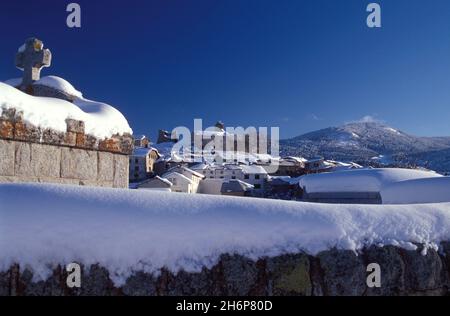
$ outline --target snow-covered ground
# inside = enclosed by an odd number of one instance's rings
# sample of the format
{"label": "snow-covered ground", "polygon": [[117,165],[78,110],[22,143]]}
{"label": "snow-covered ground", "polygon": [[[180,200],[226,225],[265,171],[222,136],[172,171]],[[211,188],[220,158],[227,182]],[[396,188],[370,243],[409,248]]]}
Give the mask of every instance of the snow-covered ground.
{"label": "snow-covered ground", "polygon": [[160,192],[81,187],[44,184],[0,184],[0,270],[5,270],[14,262],[20,263],[22,268],[28,266],[34,270],[36,279],[48,277],[53,264],[64,264],[75,261],[90,264],[98,263],[109,269],[116,284],[121,285],[134,270],[153,272],[164,266],[174,271],[181,269],[197,271],[203,266],[211,267],[222,253],[238,253],[255,259],[261,256],[271,256],[303,250],[311,254],[333,247],[356,250],[370,244],[386,245],[390,244],[414,249],[413,241],[435,247],[443,240],[450,240],[450,203],[414,205],[328,205],[263,199],[181,194]]}
{"label": "snow-covered ground", "polygon": [[78,91],[68,82],[61,78],[50,76],[43,78],[38,82],[63,91],[76,97],[73,103],[59,99],[51,98],[30,96],[11,86],[17,84],[16,80],[9,80],[8,83],[0,83],[0,116],[5,109],[15,108],[18,111],[22,111],[24,120],[32,125],[44,128],[49,128],[61,132],[66,132],[66,124],[65,120],[69,118],[84,121],[85,123],[85,132],[100,139],[108,138],[116,134],[133,133],[125,117],[115,108],[107,104],[84,99],[79,91]]}

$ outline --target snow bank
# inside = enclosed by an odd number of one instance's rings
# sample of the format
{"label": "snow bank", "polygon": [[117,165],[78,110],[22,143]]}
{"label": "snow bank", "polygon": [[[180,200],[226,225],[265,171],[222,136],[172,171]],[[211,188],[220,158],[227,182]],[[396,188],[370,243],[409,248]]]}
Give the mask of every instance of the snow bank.
{"label": "snow bank", "polygon": [[36,97],[26,94],[14,88],[7,84],[0,82],[0,116],[5,109],[14,108],[18,111],[22,111],[24,120],[32,125],[44,128],[49,128],[61,132],[66,132],[66,124],[65,120],[68,118],[85,121],[85,133],[101,139],[108,138],[116,134],[133,133],[125,117],[117,110],[111,106],[106,104],[92,101],[81,98],[77,98],[73,103],[54,98]]}
{"label": "snow bank", "polygon": [[329,173],[313,174],[300,177],[299,181],[299,185],[309,193],[338,192],[380,192],[381,188],[392,183],[407,180],[423,178],[443,177],[440,175],[431,171],[391,168],[383,168],[381,169],[361,169],[342,171]]}
{"label": "snow bank", "polygon": [[53,88],[64,92],[70,95],[80,98],[82,98],[82,93],[74,88],[73,85],[64,79],[56,76],[46,76],[37,81],[32,84],[37,85],[41,85]]}
{"label": "snow bank", "polygon": [[13,87],[18,87],[22,82],[22,78],[15,78],[11,79],[4,81],[4,83]]}
{"label": "snow bank", "polygon": [[88,265],[98,263],[108,269],[117,285],[122,284],[131,273],[138,270],[152,272],[164,266],[173,271],[184,269],[189,272],[200,270],[202,266],[212,267],[222,253],[237,253],[255,259],[262,256],[274,256],[303,250],[311,254],[331,248],[358,250],[369,244],[392,245],[414,248],[411,242],[422,243],[435,247],[441,241],[450,239],[450,203],[437,204],[397,206],[377,205],[331,205],[260,199],[171,193],[142,190],[128,190],[33,184],[0,184],[0,270],[6,270],[14,261],[33,269],[37,279],[48,277],[53,265],[77,261]]}
{"label": "snow bank", "polygon": [[417,179],[398,182],[384,187],[381,191],[381,195],[383,204],[413,204],[422,203],[445,202],[450,202],[450,177],[439,177],[437,178],[433,178]]}

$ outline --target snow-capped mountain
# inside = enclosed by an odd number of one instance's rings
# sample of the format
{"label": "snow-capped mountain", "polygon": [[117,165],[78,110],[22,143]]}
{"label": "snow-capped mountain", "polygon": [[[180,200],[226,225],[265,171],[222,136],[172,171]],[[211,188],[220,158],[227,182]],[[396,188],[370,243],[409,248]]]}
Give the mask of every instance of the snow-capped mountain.
{"label": "snow-capped mountain", "polygon": [[450,149],[450,137],[419,137],[408,134],[379,122],[356,122],[337,127],[332,127],[308,133],[294,138],[281,141],[280,147],[282,155],[297,155],[309,158],[316,156],[321,156],[330,159],[361,161],[370,161],[376,158],[390,157],[394,159],[397,157],[405,158],[416,154]]}

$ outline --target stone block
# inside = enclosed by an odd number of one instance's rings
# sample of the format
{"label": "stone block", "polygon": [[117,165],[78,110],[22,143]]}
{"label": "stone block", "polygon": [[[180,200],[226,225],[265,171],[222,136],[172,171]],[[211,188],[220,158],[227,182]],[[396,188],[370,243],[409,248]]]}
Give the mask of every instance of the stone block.
{"label": "stone block", "polygon": [[42,138],[41,142],[43,143],[55,145],[63,145],[65,140],[65,133],[56,131],[51,129],[45,129],[42,134]]}
{"label": "stone block", "polygon": [[312,283],[310,277],[310,263],[307,255],[303,254],[296,255],[286,255],[268,259],[267,262],[267,269],[269,276],[270,287],[272,292],[271,295],[280,296],[308,296],[312,295]]}
{"label": "stone block", "polygon": [[252,289],[256,286],[258,274],[255,262],[242,256],[236,255],[223,255],[220,260],[220,264],[225,285],[223,295],[241,296],[250,295]]}
{"label": "stone block", "polygon": [[3,109],[1,114],[0,119],[5,120],[12,122],[14,122],[16,113],[16,109],[14,108],[11,108],[7,109]]}
{"label": "stone block", "polygon": [[31,144],[31,167],[33,171],[33,175],[37,177],[43,177],[58,178],[60,177],[61,159],[61,147],[48,145],[36,144]]}
{"label": "stone block", "polygon": [[98,180],[101,181],[113,181],[114,179],[114,156],[112,153],[102,152],[98,152]]}
{"label": "stone block", "polygon": [[405,265],[398,249],[398,248],[391,246],[380,247],[372,246],[365,250],[365,255],[367,264],[376,263],[380,265],[381,273],[381,288],[367,288],[366,295],[373,296],[381,296],[404,295],[405,291]]}
{"label": "stone block", "polygon": [[97,138],[91,135],[86,135],[85,144],[84,148],[85,147],[87,149],[96,150],[98,149],[99,141]]}
{"label": "stone block", "polygon": [[357,256],[354,252],[347,250],[341,250],[333,249],[317,254],[320,261],[320,266],[323,272],[324,291],[324,295],[339,296],[362,296],[366,289],[366,267],[363,262],[361,256]]}
{"label": "stone block", "polygon": [[14,174],[17,176],[31,176],[35,174],[32,168],[31,159],[31,144],[26,142],[15,142],[15,167]]}
{"label": "stone block", "polygon": [[14,142],[10,141],[2,140],[0,138],[0,176],[13,176],[14,174],[15,149]]}
{"label": "stone block", "polygon": [[0,119],[0,138],[8,139],[12,139],[14,136],[14,125],[11,121]]}
{"label": "stone block", "polygon": [[61,177],[66,178],[72,179],[87,180],[97,180],[97,152],[79,149],[69,148],[62,148],[61,173]]}
{"label": "stone block", "polygon": [[69,132],[65,133],[64,141],[64,145],[70,146],[72,147],[76,146],[77,138],[77,134],[73,132]]}
{"label": "stone block", "polygon": [[19,121],[15,123],[14,130],[14,139],[16,140],[34,142],[41,142],[41,130],[37,127],[33,127],[35,126],[28,125],[21,121]]}
{"label": "stone block", "polygon": [[76,136],[76,146],[81,148],[85,148],[86,146],[86,135],[82,133],[77,133]]}
{"label": "stone block", "polygon": [[114,157],[114,175],[113,186],[117,188],[128,188],[129,182],[129,161],[128,156],[124,155],[115,154]]}
{"label": "stone block", "polygon": [[67,128],[67,132],[71,132],[75,133],[84,134],[85,132],[85,123],[82,121],[71,119],[66,119]]}
{"label": "stone block", "polygon": [[447,272],[441,259],[436,251],[432,249],[428,249],[425,256],[421,254],[421,249],[414,251],[401,250],[402,256],[404,260],[406,269],[405,270],[405,274],[407,293],[409,295],[425,294],[429,292],[434,295],[441,291],[446,292],[446,290],[444,290],[447,278]]}
{"label": "stone block", "polygon": [[111,138],[109,139],[103,140],[99,142],[99,147],[98,145],[99,150],[104,151],[119,153],[121,152],[120,140],[118,139]]}
{"label": "stone block", "polygon": [[157,296],[156,282],[156,278],[152,275],[141,271],[131,276],[127,279],[125,284],[122,288],[123,294],[129,296]]}

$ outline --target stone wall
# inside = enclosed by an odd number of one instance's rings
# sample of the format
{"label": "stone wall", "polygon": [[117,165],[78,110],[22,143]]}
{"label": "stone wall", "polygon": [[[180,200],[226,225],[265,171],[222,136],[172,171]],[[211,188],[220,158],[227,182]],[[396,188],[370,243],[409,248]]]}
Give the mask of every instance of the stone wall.
{"label": "stone wall", "polygon": [[57,146],[51,145],[5,140],[0,139],[0,183],[11,182],[43,182],[65,184],[96,186],[124,188],[128,188],[128,156],[114,153]]}
{"label": "stone wall", "polygon": [[43,182],[123,188],[128,188],[129,161],[127,156],[133,151],[133,140],[131,135],[115,135],[108,139],[100,140],[85,133],[84,122],[70,119],[66,120],[67,132],[59,132],[49,129],[42,129],[23,122],[22,115],[13,109],[3,111],[0,121],[0,182]]}
{"label": "stone wall", "polygon": [[[313,257],[302,253],[269,258],[262,258],[256,262],[238,255],[222,255],[218,263],[210,269],[205,268],[198,273],[179,272],[175,274],[163,269],[156,275],[139,272],[128,278],[124,286],[115,288],[107,270],[97,265],[83,268],[80,289],[70,289],[66,287],[67,272],[61,267],[56,268],[52,276],[45,281],[32,282],[33,273],[25,268],[22,272],[18,265],[12,266],[8,271],[0,272],[0,295],[150,295],[179,295],[196,296],[200,295],[265,296],[291,295],[312,296],[359,296],[414,295],[450,295],[450,243],[443,243],[441,254],[430,249],[426,256],[422,256],[420,246],[417,251],[410,251],[391,246],[380,248],[374,246],[364,250],[357,257],[352,251],[332,250],[322,252]],[[365,285],[368,274],[366,270],[367,264],[376,262],[381,266],[381,288],[369,288]]]}

